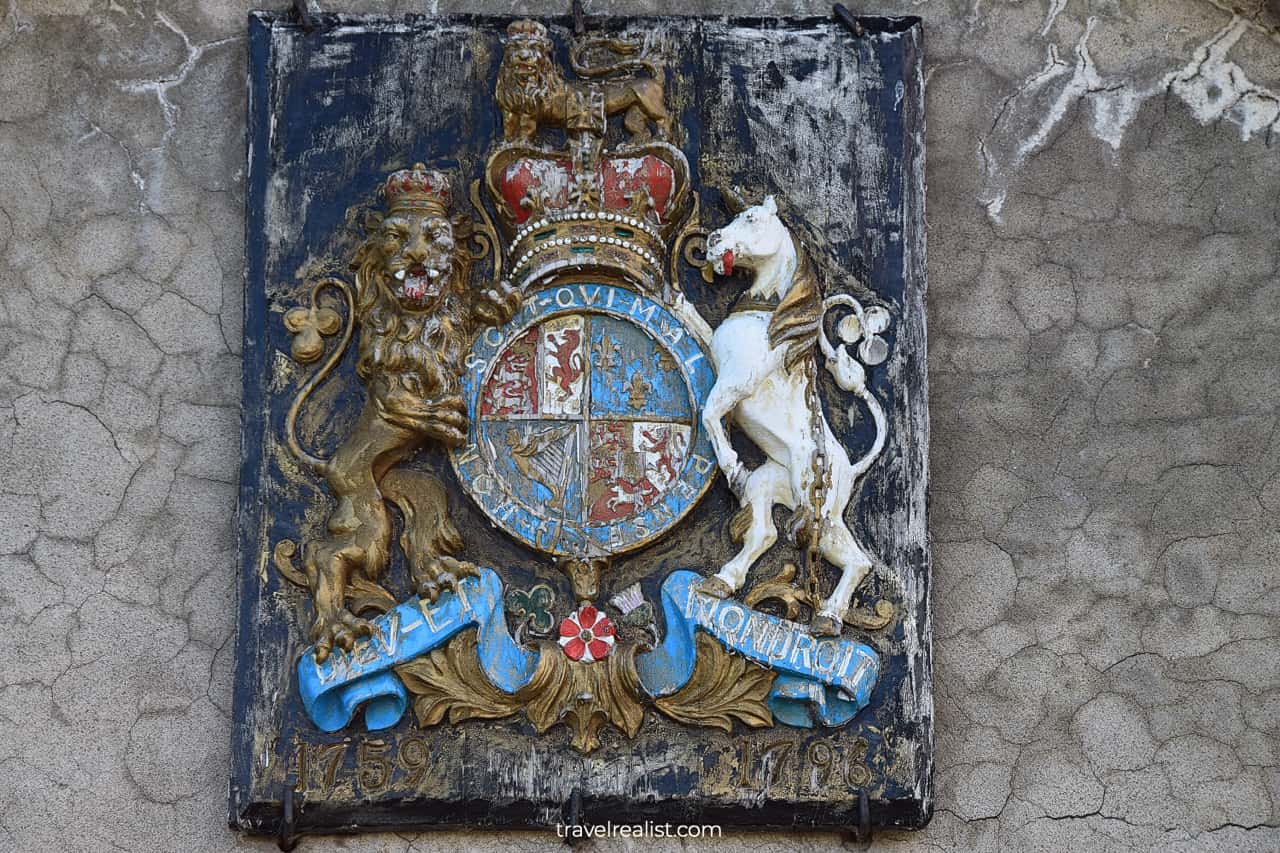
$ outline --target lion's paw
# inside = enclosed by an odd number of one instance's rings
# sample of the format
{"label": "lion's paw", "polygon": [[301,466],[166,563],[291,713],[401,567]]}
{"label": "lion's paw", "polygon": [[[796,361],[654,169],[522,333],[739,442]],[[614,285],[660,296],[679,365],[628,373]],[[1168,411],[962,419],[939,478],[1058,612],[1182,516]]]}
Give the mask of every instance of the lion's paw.
{"label": "lion's paw", "polygon": [[314,656],[317,663],[322,663],[328,658],[335,647],[350,652],[359,638],[373,636],[373,625],[369,622],[344,610],[335,614],[318,615],[311,630],[311,638],[314,645]]}
{"label": "lion's paw", "polygon": [[446,556],[439,556],[427,562],[419,572],[415,572],[414,584],[415,590],[421,598],[433,604],[442,592],[447,590],[456,592],[462,578],[478,576],[479,570],[474,564]]}

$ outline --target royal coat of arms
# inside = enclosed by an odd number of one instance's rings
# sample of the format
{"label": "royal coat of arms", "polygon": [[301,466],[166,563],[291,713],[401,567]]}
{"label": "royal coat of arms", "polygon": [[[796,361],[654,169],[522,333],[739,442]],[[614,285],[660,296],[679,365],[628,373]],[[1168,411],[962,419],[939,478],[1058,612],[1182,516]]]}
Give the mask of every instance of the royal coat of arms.
{"label": "royal coat of arms", "polygon": [[[826,21],[760,27],[728,22],[573,30],[540,22],[367,21],[305,38],[282,19],[253,18],[251,110],[251,290],[246,328],[247,403],[239,747],[232,821],[249,829],[309,830],[463,822],[544,826],[612,803],[632,817],[722,815],[753,825],[920,824],[928,816],[929,731],[920,190],[918,23],[882,19],[872,37]],[[816,120],[838,104],[858,114],[826,120],[855,132],[842,158],[811,151],[790,158],[827,165],[818,188],[788,178],[787,154],[747,155],[752,140],[790,137],[756,108],[779,105],[760,85],[783,92],[807,146],[827,145]],[[335,66],[385,101],[377,107],[333,88]],[[371,125],[384,129],[372,148],[350,142]],[[847,201],[811,206],[841,187]],[[302,234],[282,235],[292,214]]]}

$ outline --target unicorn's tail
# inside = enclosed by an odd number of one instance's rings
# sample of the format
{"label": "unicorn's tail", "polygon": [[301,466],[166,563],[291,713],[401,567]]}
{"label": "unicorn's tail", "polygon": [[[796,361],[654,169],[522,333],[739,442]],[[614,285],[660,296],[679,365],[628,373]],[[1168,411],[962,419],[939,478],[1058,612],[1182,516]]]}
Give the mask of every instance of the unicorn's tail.
{"label": "unicorn's tail", "polygon": [[[860,347],[857,356],[850,352],[850,346],[867,337],[874,335],[868,327],[868,314],[857,300],[846,294],[836,294],[824,300],[822,316],[837,306],[851,308],[859,321],[857,335],[844,338],[839,346],[833,346],[826,336],[824,323],[819,323],[819,345],[826,359],[826,367],[841,388],[852,393],[865,403],[876,425],[875,438],[870,449],[852,465],[852,476],[857,477],[866,472],[883,450],[887,437],[887,420],[883,407],[867,385],[866,367],[862,358],[867,355],[867,347]],[[856,419],[856,412],[851,408],[849,415],[851,420]]]}

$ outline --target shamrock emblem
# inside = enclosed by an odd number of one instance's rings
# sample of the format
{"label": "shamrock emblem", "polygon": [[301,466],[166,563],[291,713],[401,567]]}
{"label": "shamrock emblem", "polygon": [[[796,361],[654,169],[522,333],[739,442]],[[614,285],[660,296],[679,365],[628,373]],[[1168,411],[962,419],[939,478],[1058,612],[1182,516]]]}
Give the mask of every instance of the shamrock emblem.
{"label": "shamrock emblem", "polygon": [[342,319],[338,312],[330,308],[317,305],[313,291],[311,307],[296,307],[288,311],[284,317],[284,325],[294,335],[291,352],[295,360],[302,364],[309,364],[319,359],[324,351],[323,338],[337,333],[342,325]]}
{"label": "shamrock emblem", "polygon": [[601,660],[612,652],[615,642],[615,630],[612,622],[592,605],[584,605],[575,613],[568,616],[560,623],[559,634],[559,642],[565,653],[571,660],[586,662]]}
{"label": "shamrock emblem", "polygon": [[551,630],[553,623],[551,611],[555,598],[553,590],[545,584],[537,584],[528,590],[512,589],[506,595],[505,604],[507,611],[517,617],[524,617],[523,621],[532,633],[545,635]]}
{"label": "shamrock emblem", "polygon": [[[872,366],[883,363],[888,356],[889,346],[883,335],[890,323],[889,311],[879,305],[864,309],[856,299],[843,293],[829,298],[823,304],[844,306],[853,309],[835,327],[842,345],[833,347],[820,327],[819,343],[827,359],[827,366],[840,388],[857,393],[864,393],[866,381],[865,365]],[[848,350],[857,343],[856,359]]]}

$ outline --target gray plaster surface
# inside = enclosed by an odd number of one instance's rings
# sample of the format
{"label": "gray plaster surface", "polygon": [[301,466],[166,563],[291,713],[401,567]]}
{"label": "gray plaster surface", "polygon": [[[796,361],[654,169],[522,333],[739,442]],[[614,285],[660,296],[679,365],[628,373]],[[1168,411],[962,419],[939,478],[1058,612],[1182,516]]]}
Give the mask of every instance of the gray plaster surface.
{"label": "gray plaster surface", "polygon": [[[937,815],[924,833],[880,837],[893,850],[1274,850],[1280,848],[1280,128],[1280,14],[1265,0],[885,0],[857,11],[921,14],[927,25],[932,526],[936,591]],[[0,10],[0,569],[0,850],[270,850],[225,829],[235,600],[233,519],[238,458],[244,178],[245,5],[234,1],[16,0]],[[562,850],[549,834],[432,835],[305,841],[308,850]],[[824,3],[596,3],[587,12],[826,13]],[[730,836],[707,849],[837,849],[835,836]],[[346,3],[342,11],[473,11],[477,8]],[[563,12],[558,4],[479,4],[481,12]]]}

